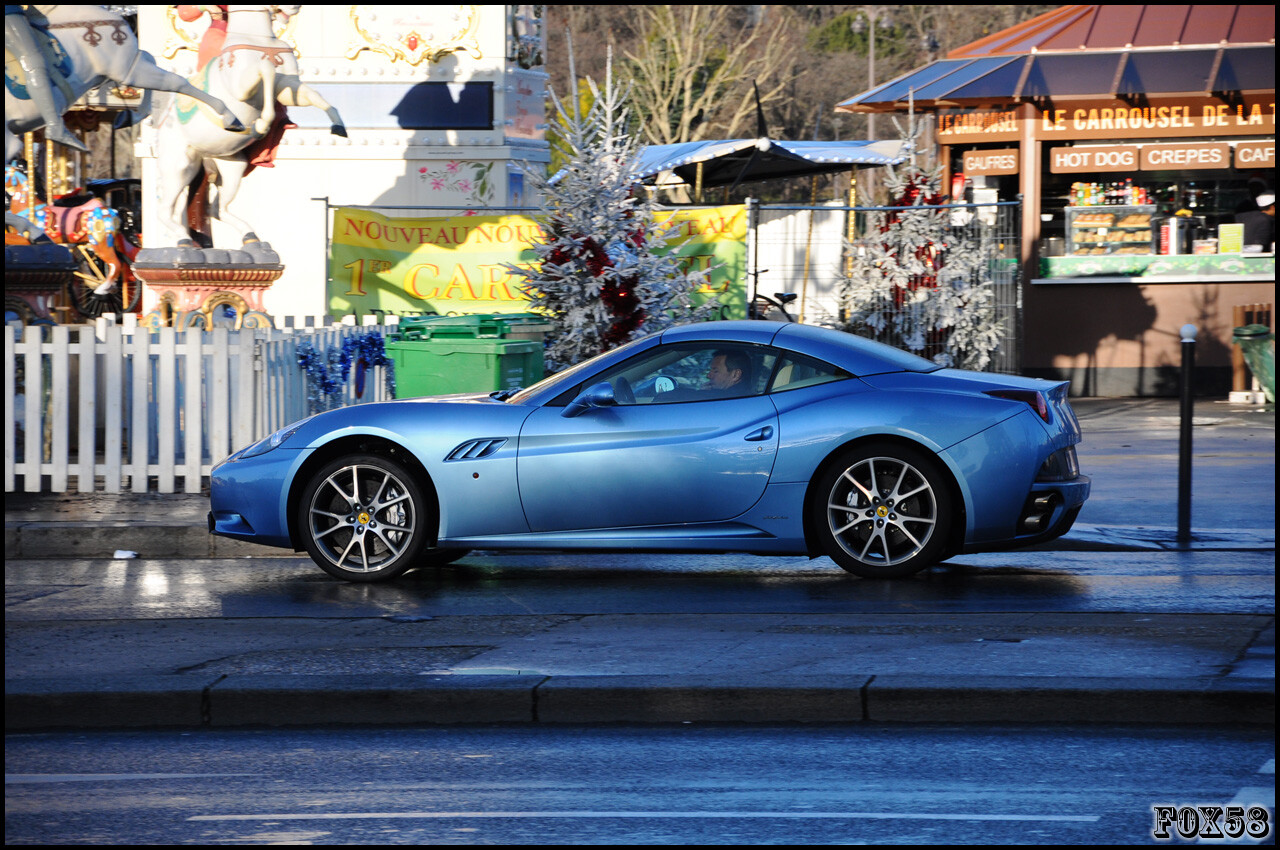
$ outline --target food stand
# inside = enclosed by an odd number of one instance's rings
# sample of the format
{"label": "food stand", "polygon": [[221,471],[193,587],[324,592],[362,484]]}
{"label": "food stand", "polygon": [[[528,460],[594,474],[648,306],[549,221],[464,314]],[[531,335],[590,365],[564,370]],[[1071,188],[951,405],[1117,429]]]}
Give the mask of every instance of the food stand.
{"label": "food stand", "polygon": [[1245,248],[1235,218],[1265,192],[1274,193],[1274,6],[1077,6],[1061,8],[957,50],[935,63],[840,104],[842,111],[918,111],[935,116],[935,135],[952,190],[1023,202],[1021,259],[1023,264],[1023,371],[1029,375],[1071,379],[1076,395],[1165,395],[1175,393],[1180,327],[1188,322],[1200,327],[1199,392],[1224,394],[1231,389],[1232,305],[1274,302],[1274,246]]}

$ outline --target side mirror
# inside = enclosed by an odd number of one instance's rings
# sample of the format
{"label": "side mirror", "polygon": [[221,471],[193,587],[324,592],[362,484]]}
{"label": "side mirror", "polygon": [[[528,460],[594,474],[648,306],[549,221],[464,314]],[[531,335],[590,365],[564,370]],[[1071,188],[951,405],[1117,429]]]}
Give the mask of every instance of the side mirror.
{"label": "side mirror", "polygon": [[602,382],[586,389],[565,407],[561,415],[566,418],[570,418],[578,416],[590,409],[616,406],[617,403],[613,388],[608,382]]}

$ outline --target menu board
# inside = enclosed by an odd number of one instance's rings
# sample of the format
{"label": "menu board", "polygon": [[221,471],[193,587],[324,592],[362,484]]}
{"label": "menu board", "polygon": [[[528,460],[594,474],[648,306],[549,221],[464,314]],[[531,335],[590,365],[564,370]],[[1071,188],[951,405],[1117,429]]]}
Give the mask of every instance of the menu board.
{"label": "menu board", "polygon": [[1243,247],[1244,224],[1220,224],[1218,227],[1219,253],[1242,253]]}

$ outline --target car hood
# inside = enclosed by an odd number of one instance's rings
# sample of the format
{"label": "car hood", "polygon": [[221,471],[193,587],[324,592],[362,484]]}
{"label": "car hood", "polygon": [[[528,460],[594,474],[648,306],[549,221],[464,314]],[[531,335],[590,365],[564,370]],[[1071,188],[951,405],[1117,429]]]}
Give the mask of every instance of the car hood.
{"label": "car hood", "polygon": [[389,403],[398,403],[402,402],[411,404],[426,403],[502,403],[498,399],[494,399],[491,393],[458,393],[452,394],[401,399]]}

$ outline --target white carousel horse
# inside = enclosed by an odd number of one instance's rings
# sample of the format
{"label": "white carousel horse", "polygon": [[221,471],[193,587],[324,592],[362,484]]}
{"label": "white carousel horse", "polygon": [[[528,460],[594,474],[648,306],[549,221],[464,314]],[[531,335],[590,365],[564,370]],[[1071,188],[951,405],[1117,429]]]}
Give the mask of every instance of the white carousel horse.
{"label": "white carousel horse", "polygon": [[[137,39],[127,22],[119,15],[102,6],[84,5],[41,5],[35,7],[49,22],[49,31],[69,61],[71,71],[67,76],[67,87],[76,98],[104,83],[113,82],[150,90],[180,92],[200,100],[217,114],[223,127],[237,130],[242,126],[234,113],[220,99],[197,89],[181,76],[158,67],[149,53],[139,50]],[[6,163],[18,158],[22,151],[21,134],[41,128],[45,124],[39,110],[30,99],[15,96],[11,86],[5,85],[5,125]],[[55,86],[54,96],[60,111],[65,112],[67,106],[60,86]]]}
{"label": "white carousel horse", "polygon": [[220,54],[190,79],[201,88],[227,102],[246,128],[245,132],[227,132],[182,95],[174,96],[158,125],[159,220],[168,237],[181,246],[190,245],[185,220],[187,190],[202,166],[216,170],[217,200],[209,214],[236,230],[245,244],[258,241],[251,224],[231,214],[229,208],[237,194],[249,162],[247,148],[267,134],[275,117],[277,101],[284,106],[312,106],[323,110],[331,121],[331,134],[344,137],[348,134],[336,109],[300,80],[297,59],[291,47],[273,34],[272,21],[274,13],[293,17],[301,6],[227,6],[227,34]]}

